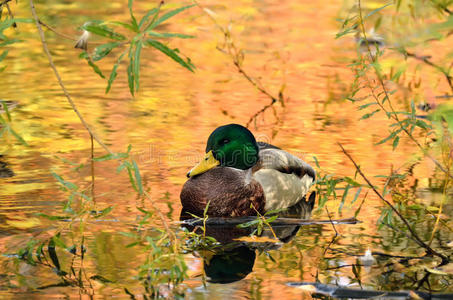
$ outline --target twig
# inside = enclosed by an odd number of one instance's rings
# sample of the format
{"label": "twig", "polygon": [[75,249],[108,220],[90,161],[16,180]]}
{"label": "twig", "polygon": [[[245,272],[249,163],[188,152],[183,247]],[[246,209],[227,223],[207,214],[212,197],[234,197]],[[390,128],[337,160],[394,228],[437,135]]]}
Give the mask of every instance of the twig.
{"label": "twig", "polygon": [[353,164],[360,175],[367,183],[378,197],[392,209],[406,226],[411,233],[417,243],[422,247],[430,254],[437,256],[442,259],[442,262],[448,262],[448,258],[440,253],[431,248],[430,246],[421,240],[417,234],[412,228],[408,222],[395,207],[378,192],[374,186],[370,181],[365,175],[349,153],[348,153],[340,143],[338,144],[343,152]]}
{"label": "twig", "polygon": [[108,148],[91,128],[85,120],[79,111],[72,99],[72,98],[66,88],[54,63],[51,55],[46,43],[44,33],[42,29],[41,24],[37,15],[33,1],[34,0],[30,0],[30,5],[33,16],[35,20],[35,23],[39,33],[44,51],[48,58],[49,63],[56,77],[58,82],[62,89],[67,100],[71,106],[73,110],[77,115],[82,124],[89,133],[96,141],[100,146],[110,154],[114,153]]}
{"label": "twig", "polygon": [[40,24],[56,34],[67,39],[74,40],[72,41],[77,41],[77,39],[65,34],[59,32],[55,29],[49,25],[45,23],[40,20],[38,20],[39,24]]}
{"label": "twig", "polygon": [[[352,218],[333,220],[310,220],[291,218],[278,218],[271,222],[271,226],[281,226],[304,225],[331,224],[354,224],[361,223],[356,218]],[[236,217],[234,218],[210,218],[206,220],[206,225],[217,226],[235,226],[247,222],[256,220],[256,217]],[[198,219],[189,219],[177,223],[184,224],[194,226],[202,224],[202,220]]]}
{"label": "twig", "polygon": [[337,231],[335,226],[333,222],[332,223],[332,219],[328,210],[327,206],[325,206],[325,208],[327,212],[328,218],[329,216],[329,221],[330,221],[333,228],[335,232],[335,237],[339,235],[338,231]]}
{"label": "twig", "polygon": [[[435,223],[431,236],[429,243],[430,246],[434,238],[434,236],[438,228],[441,217],[443,210],[444,203],[446,202],[447,198],[447,191],[450,181],[450,177],[446,176],[444,184],[443,189],[442,197]],[[453,147],[449,134],[449,130],[446,124],[445,119],[443,123],[442,121],[443,138],[447,140],[448,148],[449,151],[443,151],[446,152],[446,158],[444,158],[444,163],[446,164],[448,173],[450,173],[451,162]]]}
{"label": "twig", "polygon": [[171,235],[176,241],[176,237],[173,231],[171,230],[160,209],[157,208],[152,200],[150,195],[145,191],[144,192],[145,197],[149,200],[150,203],[153,208],[157,213],[162,222],[165,229],[168,234],[172,234]]}
{"label": "twig", "polygon": [[256,80],[251,77],[242,67],[243,53],[242,51],[237,49],[237,48],[232,40],[230,31],[219,25],[216,19],[200,4],[195,0],[194,2],[213,22],[219,30],[223,33],[224,37],[224,42],[226,47],[226,51],[217,47],[217,49],[229,55],[233,61],[234,64],[238,72],[248,81],[260,92],[270,98],[271,102],[255,113],[249,120],[246,124],[246,127],[249,127],[252,121],[280,100],[281,103],[284,107],[285,99],[281,90],[279,93],[278,98],[274,96],[269,92]]}
{"label": "twig", "polygon": [[268,104],[263,107],[263,108],[258,111],[252,116],[250,118],[246,124],[247,129],[248,128],[253,120],[257,118],[259,115],[263,113],[268,109],[273,106],[276,102],[275,98],[274,100],[273,98],[272,101]]}
{"label": "twig", "polygon": [[436,69],[442,73],[446,79],[453,93],[453,79],[451,75],[440,66],[436,64],[431,61],[429,56],[420,56],[410,52],[404,49],[404,54],[409,57],[412,57],[417,60],[421,61],[430,66]]}
{"label": "twig", "polygon": [[91,197],[93,202],[96,203],[95,196],[95,190],[94,192],[95,187],[95,183],[94,166],[94,142],[93,137],[94,136],[90,135],[91,147],[91,186]]}
{"label": "twig", "polygon": [[[9,16],[13,19],[14,19],[14,16],[11,9],[10,8],[10,7],[8,3],[10,1],[5,1],[4,4],[6,7],[8,11]],[[15,22],[13,22],[12,25],[15,29],[17,27],[17,23]]]}

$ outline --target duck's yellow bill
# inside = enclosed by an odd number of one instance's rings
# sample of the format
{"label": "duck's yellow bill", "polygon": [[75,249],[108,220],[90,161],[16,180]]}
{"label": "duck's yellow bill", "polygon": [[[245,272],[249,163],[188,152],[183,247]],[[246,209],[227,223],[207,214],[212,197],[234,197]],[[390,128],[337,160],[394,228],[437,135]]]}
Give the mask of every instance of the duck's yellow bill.
{"label": "duck's yellow bill", "polygon": [[201,174],[219,165],[220,163],[219,161],[215,159],[211,150],[207,153],[206,154],[202,161],[200,162],[187,173],[187,177],[190,177]]}

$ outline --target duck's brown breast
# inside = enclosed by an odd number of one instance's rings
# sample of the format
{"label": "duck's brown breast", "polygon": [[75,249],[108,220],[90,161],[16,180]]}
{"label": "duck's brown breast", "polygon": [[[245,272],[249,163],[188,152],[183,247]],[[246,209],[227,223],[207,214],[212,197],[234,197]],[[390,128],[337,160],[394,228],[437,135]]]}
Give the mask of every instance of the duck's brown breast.
{"label": "duck's brown breast", "polygon": [[212,217],[228,217],[256,215],[256,210],[260,213],[264,213],[265,199],[263,190],[260,184],[256,181],[252,179],[248,184],[246,181],[246,172],[241,170],[227,167],[217,167],[202,174],[190,178],[184,185],[180,195],[181,202],[184,210],[201,217],[205,208],[209,201],[208,215]]}

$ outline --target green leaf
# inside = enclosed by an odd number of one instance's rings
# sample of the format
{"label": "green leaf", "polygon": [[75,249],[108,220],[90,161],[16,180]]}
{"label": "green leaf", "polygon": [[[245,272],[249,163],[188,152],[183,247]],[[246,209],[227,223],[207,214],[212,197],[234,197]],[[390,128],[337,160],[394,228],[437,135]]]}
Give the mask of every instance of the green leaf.
{"label": "green leaf", "polygon": [[119,173],[126,167],[127,167],[127,163],[125,160],[123,163],[118,166],[116,172]]}
{"label": "green leaf", "polygon": [[320,166],[318,160],[316,156],[313,156],[313,159],[317,168],[320,169]]}
{"label": "green leaf", "polygon": [[257,218],[257,219],[241,224],[238,224],[237,227],[240,228],[245,228],[253,226],[259,224],[261,220]]}
{"label": "green leaf", "polygon": [[99,218],[106,215],[112,211],[113,210],[113,206],[110,206],[102,210],[97,214],[96,214],[95,218]]}
{"label": "green leaf", "polygon": [[417,119],[415,123],[416,125],[417,126],[423,129],[427,130],[432,129],[432,126],[423,121],[424,120]]}
{"label": "green leaf", "polygon": [[372,102],[370,103],[369,103],[359,106],[359,108],[357,109],[362,110],[372,105],[377,105],[377,104],[376,102]]}
{"label": "green leaf", "polygon": [[99,67],[95,64],[93,62],[89,56],[87,52],[83,51],[79,56],[81,58],[85,58],[88,63],[92,68],[101,78],[105,78],[105,77],[102,73],[102,72]]}
{"label": "green leaf", "polygon": [[340,214],[343,207],[346,199],[346,198],[350,188],[350,185],[348,184],[345,189],[339,206],[338,211]]}
{"label": "green leaf", "polygon": [[141,29],[143,25],[147,22],[151,15],[153,15],[157,13],[158,13],[159,9],[158,8],[154,8],[150,10],[149,10],[144,17],[140,20],[139,25],[138,24],[139,29]]}
{"label": "green leaf", "polygon": [[94,51],[93,60],[94,61],[98,61],[100,60],[110,53],[114,48],[115,48],[122,44],[119,42],[110,42],[112,43],[107,43],[96,47]]}
{"label": "green leaf", "polygon": [[2,61],[7,55],[9,51],[8,50],[4,50],[6,51],[2,52],[2,54],[0,54],[0,61]]}
{"label": "green leaf", "polygon": [[135,161],[136,160],[132,160],[133,165],[135,173],[135,177],[139,193],[139,194],[143,194],[143,189],[141,177],[138,165],[137,164]]}
{"label": "green leaf", "polygon": [[359,194],[360,195],[362,188],[363,187],[359,187],[357,191],[354,196],[353,200],[351,201],[351,205],[355,203],[358,198]]}
{"label": "green leaf", "polygon": [[139,89],[140,68],[140,60],[141,50],[143,45],[142,41],[138,41],[136,45],[134,59],[134,66],[133,70],[134,74],[134,79],[135,91],[138,91]]}
{"label": "green leaf", "polygon": [[192,4],[194,5],[190,5],[179,8],[168,12],[164,14],[160,17],[154,22],[150,24],[146,30],[153,29],[170,18],[183,11],[196,5],[197,4]]}
{"label": "green leaf", "polygon": [[372,11],[366,15],[365,15],[363,19],[365,19],[373,15],[383,9],[393,4],[394,3],[387,3],[387,4]]}
{"label": "green leaf", "polygon": [[357,32],[358,24],[355,24],[351,26],[351,27],[344,30],[336,34],[335,39],[337,39],[341,37],[351,33],[355,33]]}
{"label": "green leaf", "polygon": [[21,144],[25,146],[29,146],[25,140],[16,132],[9,126],[7,128],[8,132],[12,134]]}
{"label": "green leaf", "polygon": [[357,187],[362,186],[362,185],[353,179],[349,177],[344,177],[344,180],[350,185],[354,187]]}
{"label": "green leaf", "polygon": [[[8,107],[7,101],[2,101],[0,100],[1,103],[4,111],[6,113],[8,121],[11,122],[11,117]],[[3,119],[2,123],[5,123]]]}
{"label": "green leaf", "polygon": [[124,35],[117,33],[112,29],[104,25],[93,22],[88,22],[83,25],[82,28],[83,29],[97,35],[109,38],[115,40],[123,41],[127,39]]}
{"label": "green leaf", "polygon": [[119,65],[127,51],[125,51],[118,57],[117,61],[114,65],[111,72],[108,80],[108,84],[106,90],[106,95],[110,90],[112,85],[117,76],[117,70],[119,66]]}
{"label": "green leaf", "polygon": [[393,149],[394,151],[397,147],[399,142],[400,137],[399,139],[399,136],[396,136],[393,142]]}
{"label": "green leaf", "polygon": [[52,238],[56,246],[60,247],[65,249],[68,248],[64,242],[60,239],[60,235],[58,234],[52,237]]}
{"label": "green leaf", "polygon": [[362,116],[360,119],[361,120],[367,119],[371,117],[376,113],[380,111],[382,109],[376,109],[376,110],[370,113],[368,113]]}
{"label": "green leaf", "polygon": [[4,40],[1,44],[0,42],[0,47],[4,47],[15,43],[22,42],[22,40],[16,39],[5,39],[5,42]]}
{"label": "green leaf", "polygon": [[273,222],[274,221],[278,218],[278,215],[273,215],[275,216],[272,216],[266,219],[266,222],[269,223]]}
{"label": "green leaf", "polygon": [[139,192],[138,191],[137,187],[135,181],[135,180],[132,173],[132,168],[129,166],[127,166],[127,169],[129,177],[130,182],[135,191]]}
{"label": "green leaf", "polygon": [[132,8],[133,4],[133,0],[128,0],[128,6],[131,19],[131,21],[133,28],[135,32],[139,32],[139,28],[136,19],[133,14],[133,10]]}
{"label": "green leaf", "polygon": [[382,140],[375,144],[376,145],[382,144],[388,141],[389,140],[394,138],[398,133],[402,131],[402,129],[398,129],[398,130],[393,131],[391,134]]}
{"label": "green leaf", "polygon": [[36,216],[47,218],[47,219],[55,221],[56,220],[66,220],[71,218],[67,216],[53,216],[42,213],[35,213]]}
{"label": "green leaf", "polygon": [[137,210],[138,210],[144,214],[147,215],[152,215],[152,213],[144,209],[137,206],[136,205]]}
{"label": "green leaf", "polygon": [[104,161],[118,159],[127,158],[128,156],[128,154],[126,153],[112,153],[114,154],[109,154],[99,157],[93,158],[93,161]]}
{"label": "green leaf", "polygon": [[185,68],[192,72],[194,72],[193,68],[194,68],[192,64],[189,62],[184,61],[181,57],[179,57],[175,51],[169,48],[165,45],[158,41],[150,39],[146,40],[146,44],[151,46],[155,48],[168,56]]}
{"label": "green leaf", "polygon": [[130,24],[124,22],[118,21],[109,21],[108,24],[112,24],[122,26],[124,28],[135,32],[135,31],[134,27]]}
{"label": "green leaf", "polygon": [[151,36],[159,38],[170,38],[174,37],[186,39],[191,38],[195,38],[195,36],[182,34],[176,33],[160,33],[150,30],[146,32]]}
{"label": "green leaf", "polygon": [[129,59],[129,63],[127,68],[128,84],[131,95],[134,96],[134,90],[135,92],[134,85],[135,79],[134,81],[133,66],[134,62],[133,61],[134,59],[132,53],[134,52],[132,51],[134,46],[135,45],[131,44],[128,55]]}
{"label": "green leaf", "polygon": [[51,171],[52,176],[62,185],[66,188],[70,190],[76,190],[79,188],[76,185],[70,182],[66,181],[60,176],[54,172]]}
{"label": "green leaf", "polygon": [[126,245],[125,248],[130,248],[139,244],[139,242],[133,242],[131,243]]}

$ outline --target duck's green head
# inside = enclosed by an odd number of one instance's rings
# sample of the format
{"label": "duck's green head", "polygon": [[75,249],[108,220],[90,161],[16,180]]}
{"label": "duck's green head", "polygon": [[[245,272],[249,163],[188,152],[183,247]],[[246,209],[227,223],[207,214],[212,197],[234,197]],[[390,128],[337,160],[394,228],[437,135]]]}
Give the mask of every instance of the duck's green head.
{"label": "duck's green head", "polygon": [[230,124],[219,127],[212,132],[208,139],[206,149],[206,157],[187,174],[189,177],[203,173],[212,168],[219,165],[226,167],[231,167],[244,170],[253,166],[257,163],[258,159],[259,148],[253,135],[247,128],[237,124]]}

